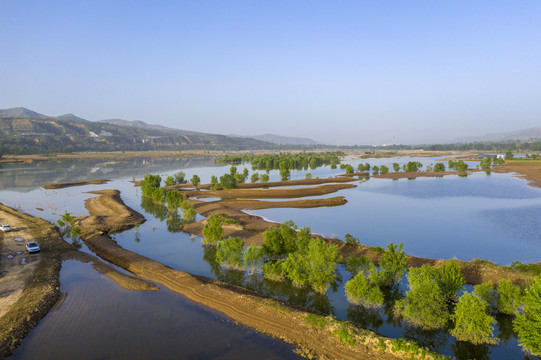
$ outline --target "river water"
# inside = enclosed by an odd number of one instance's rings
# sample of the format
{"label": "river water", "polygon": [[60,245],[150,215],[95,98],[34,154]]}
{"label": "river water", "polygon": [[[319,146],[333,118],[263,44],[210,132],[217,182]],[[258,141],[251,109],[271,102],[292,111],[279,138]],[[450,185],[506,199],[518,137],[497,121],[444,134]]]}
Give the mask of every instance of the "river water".
{"label": "river water", "polygon": [[[214,264],[212,249],[203,247],[199,238],[176,230],[178,218],[171,217],[164,208],[141,200],[140,191],[129,181],[142,178],[146,173],[169,175],[182,169],[188,179],[196,173],[205,184],[212,175],[220,176],[229,171],[229,166],[214,166],[212,158],[188,158],[55,161],[4,165],[0,170],[0,202],[54,222],[67,210],[74,216],[87,215],[83,200],[92,196],[87,191],[112,188],[120,190],[126,204],[145,215],[147,221],[139,227],[113,236],[120,245],[177,269],[238,284],[346,319],[391,337],[406,337],[447,355],[462,359],[472,358],[508,359],[524,357],[510,326],[510,319],[499,317],[495,335],[502,339],[500,346],[473,346],[455,341],[443,332],[424,332],[406,326],[394,318],[388,307],[372,314],[345,301],[343,285],[351,276],[340,267],[341,280],[323,296],[235,271],[225,270]],[[486,259],[505,266],[516,260],[524,262],[541,261],[541,224],[537,220],[541,214],[541,190],[528,186],[525,180],[506,174],[487,174],[480,172],[464,178],[456,176],[407,180],[372,179],[337,193],[349,200],[345,206],[313,209],[270,209],[252,212],[276,222],[292,219],[298,226],[309,226],[313,232],[343,238],[347,232],[358,238],[364,244],[384,247],[390,242],[403,242],[407,254],[431,258]],[[147,358],[154,354],[163,358],[238,358],[242,354],[258,354],[257,358],[275,358],[295,357],[290,346],[254,333],[243,327],[233,325],[224,317],[164,289],[154,293],[124,291],[87,265],[71,261],[64,263],[61,272],[62,291],[67,293],[66,299],[37,326],[14,354],[14,358],[31,358],[43,352],[55,358],[89,353],[88,358],[121,357]],[[52,182],[81,181],[100,178],[113,179],[108,184],[77,187],[45,191],[41,186]],[[434,163],[436,159],[402,157],[387,159],[345,160],[356,167],[359,162],[390,166],[394,162],[420,161],[424,164]],[[291,171],[291,179],[302,179],[308,171],[314,177],[336,176],[344,170],[323,167],[315,170]],[[279,180],[279,171],[270,171],[271,180]]]}

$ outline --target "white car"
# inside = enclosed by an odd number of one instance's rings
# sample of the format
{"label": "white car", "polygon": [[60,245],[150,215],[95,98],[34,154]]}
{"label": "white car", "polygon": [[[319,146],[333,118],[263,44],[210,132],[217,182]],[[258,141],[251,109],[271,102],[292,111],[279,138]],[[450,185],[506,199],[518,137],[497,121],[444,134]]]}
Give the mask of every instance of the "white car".
{"label": "white car", "polygon": [[8,232],[11,231],[10,225],[6,224],[2,224],[1,226],[0,224],[0,230],[4,232]]}
{"label": "white car", "polygon": [[28,242],[26,245],[26,250],[30,253],[40,252],[40,248],[38,244],[35,242]]}

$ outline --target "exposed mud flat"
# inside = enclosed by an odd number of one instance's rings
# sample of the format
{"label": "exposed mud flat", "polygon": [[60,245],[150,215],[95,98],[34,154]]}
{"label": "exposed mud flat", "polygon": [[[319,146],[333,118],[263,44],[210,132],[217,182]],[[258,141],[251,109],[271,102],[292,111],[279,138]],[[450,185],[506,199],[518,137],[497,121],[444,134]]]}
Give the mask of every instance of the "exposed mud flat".
{"label": "exposed mud flat", "polygon": [[84,181],[74,182],[69,182],[59,183],[47,184],[42,187],[45,189],[58,189],[72,187],[88,185],[99,185],[104,184],[110,181],[111,180],[103,179],[99,179],[95,180]]}

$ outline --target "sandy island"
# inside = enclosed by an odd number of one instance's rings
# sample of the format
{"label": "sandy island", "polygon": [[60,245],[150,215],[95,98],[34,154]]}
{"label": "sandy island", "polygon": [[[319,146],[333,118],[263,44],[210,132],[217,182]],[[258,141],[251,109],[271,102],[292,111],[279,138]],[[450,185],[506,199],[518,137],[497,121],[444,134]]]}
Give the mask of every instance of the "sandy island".
{"label": "sandy island", "polygon": [[42,187],[45,189],[58,189],[70,187],[80,186],[93,184],[97,185],[104,184],[110,181],[111,180],[103,179],[99,179],[95,180],[83,181],[75,182],[55,183],[47,184]]}

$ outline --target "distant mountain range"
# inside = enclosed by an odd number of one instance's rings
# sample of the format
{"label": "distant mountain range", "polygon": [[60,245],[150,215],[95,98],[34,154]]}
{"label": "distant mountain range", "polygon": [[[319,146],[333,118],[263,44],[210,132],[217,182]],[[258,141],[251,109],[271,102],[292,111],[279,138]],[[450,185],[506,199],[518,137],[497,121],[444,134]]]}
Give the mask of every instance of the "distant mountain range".
{"label": "distant mountain range", "polygon": [[230,136],[237,137],[250,138],[274,144],[281,145],[324,145],[324,143],[313,140],[309,138],[295,137],[291,137],[272,134],[266,134],[262,135],[249,136],[237,135],[227,135]]}
{"label": "distant mountain range", "polygon": [[310,139],[288,137],[276,135],[264,135],[253,137],[210,134],[171,128],[159,125],[154,125],[139,121],[130,121],[119,119],[110,119],[98,121],[89,121],[72,114],[67,114],[55,117],[49,116],[21,107],[0,110],[0,152],[23,154],[54,152],[87,151],[129,151],[164,150],[187,150],[192,149],[215,150],[241,150],[297,148],[305,146],[318,146],[316,142]]}
{"label": "distant mountain range", "polygon": [[482,136],[470,137],[466,137],[454,140],[455,143],[465,143],[488,142],[498,142],[517,141],[524,142],[532,140],[537,140],[541,139],[541,127],[535,127],[533,128],[523,129],[509,132],[495,133]]}

